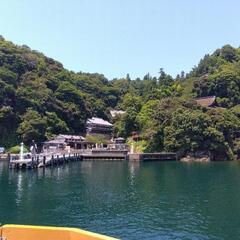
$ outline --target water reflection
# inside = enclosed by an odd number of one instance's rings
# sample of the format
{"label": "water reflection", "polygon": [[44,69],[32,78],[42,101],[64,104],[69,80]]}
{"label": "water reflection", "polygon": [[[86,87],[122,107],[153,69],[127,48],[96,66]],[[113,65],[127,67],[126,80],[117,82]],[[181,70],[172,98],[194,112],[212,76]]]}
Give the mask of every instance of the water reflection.
{"label": "water reflection", "polygon": [[134,162],[130,162],[128,163],[130,175],[130,185],[134,186],[132,185],[134,185],[134,180],[136,175],[139,170],[140,166],[140,162],[136,162],[138,161]]}
{"label": "water reflection", "polygon": [[22,180],[23,182],[22,176],[22,172],[19,172],[17,178],[17,183],[16,198],[16,204],[19,205],[21,203],[23,191],[23,184]]}

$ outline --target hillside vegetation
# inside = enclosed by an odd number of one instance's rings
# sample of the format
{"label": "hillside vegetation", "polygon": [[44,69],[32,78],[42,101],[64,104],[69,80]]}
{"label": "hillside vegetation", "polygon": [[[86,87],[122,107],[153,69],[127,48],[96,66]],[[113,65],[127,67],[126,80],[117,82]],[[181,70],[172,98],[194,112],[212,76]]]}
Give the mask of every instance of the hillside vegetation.
{"label": "hillside vegetation", "polygon": [[[115,136],[129,137],[134,130],[140,134],[143,151],[175,151],[182,155],[193,152],[206,151],[215,159],[233,159],[238,155],[240,143],[240,130],[240,50],[227,45],[217,50],[213,54],[204,56],[188,75],[183,72],[174,78],[160,69],[159,76],[153,77],[147,74],[141,79],[131,80],[129,75],[122,79],[107,80],[102,74],[93,74],[80,72],[76,73],[65,69],[62,64],[36,51],[32,50],[27,46],[17,46],[1,37],[0,42],[0,146],[10,147],[22,140],[28,145],[32,139],[40,143],[58,133],[79,134],[84,133],[86,118],[94,116],[109,119],[109,109],[120,109],[125,110],[126,114],[113,119]],[[203,108],[197,105],[193,98],[213,95],[217,97],[217,108]]]}
{"label": "hillside vegetation", "polygon": [[[145,151],[172,151],[176,152],[181,156],[191,153],[200,152],[204,152],[214,159],[233,159],[239,156],[240,140],[240,49],[235,49],[228,44],[220,49],[218,49],[211,55],[205,55],[189,74],[185,75],[183,72],[174,79],[165,73],[161,68],[159,78],[152,78],[147,75],[143,81],[134,81],[130,83],[130,87],[138,84],[142,87],[132,87],[122,98],[118,105],[127,111],[125,115],[115,120],[115,132],[126,137],[133,131],[139,131]],[[205,96],[216,96],[217,102],[215,108],[208,108],[199,106],[193,98]]]}
{"label": "hillside vegetation", "polygon": [[21,138],[28,144],[34,138],[37,142],[41,142],[55,134],[62,133],[81,133],[84,129],[86,118],[95,115],[102,117],[107,117],[106,112],[109,107],[114,108],[118,100],[118,92],[108,80],[102,74],[74,73],[63,68],[62,64],[36,51],[32,51],[28,46],[17,46],[1,38],[0,43],[0,145],[12,145],[18,143]]}

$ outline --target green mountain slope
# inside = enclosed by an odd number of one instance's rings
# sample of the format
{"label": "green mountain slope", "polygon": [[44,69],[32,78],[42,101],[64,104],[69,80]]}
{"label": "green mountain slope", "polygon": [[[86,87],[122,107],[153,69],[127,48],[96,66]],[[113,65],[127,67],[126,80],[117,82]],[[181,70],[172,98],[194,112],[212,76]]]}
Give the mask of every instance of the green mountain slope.
{"label": "green mountain slope", "polygon": [[94,115],[102,117],[106,117],[106,111],[108,107],[115,107],[117,102],[118,94],[117,90],[113,88],[112,84],[101,74],[76,73],[67,70],[63,68],[62,64],[36,51],[32,51],[28,46],[17,46],[1,38],[0,43],[0,145],[11,145],[19,142],[21,137],[28,144],[32,139],[41,142],[53,134],[64,133],[80,133],[84,131],[85,122],[87,117]]}
{"label": "green mountain slope", "polygon": [[[214,159],[234,159],[240,152],[240,49],[227,45],[217,50],[212,55],[206,55],[190,73],[183,73],[174,78],[160,69],[159,76],[153,77],[147,74],[141,79],[131,80],[129,75],[121,79],[114,79],[110,81],[101,74],[77,73],[64,69],[62,64],[26,46],[17,46],[10,42],[0,38],[0,146],[10,147],[23,140],[28,145],[32,139],[40,143],[58,133],[80,134],[84,133],[86,118],[93,116],[97,116],[109,119],[109,109],[115,108],[125,110],[126,114],[114,119],[114,132],[116,136],[130,137],[133,132],[138,132],[141,139],[141,148],[145,151],[174,151],[183,156],[195,152],[206,152]],[[195,97],[203,97],[213,95],[217,97],[217,103],[215,108],[204,108],[196,104]]]}

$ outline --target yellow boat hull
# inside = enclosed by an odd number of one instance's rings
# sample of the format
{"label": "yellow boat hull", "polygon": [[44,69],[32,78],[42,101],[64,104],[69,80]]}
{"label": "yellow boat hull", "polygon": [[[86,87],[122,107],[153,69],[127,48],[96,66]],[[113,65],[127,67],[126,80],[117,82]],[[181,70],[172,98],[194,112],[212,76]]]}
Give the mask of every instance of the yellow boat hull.
{"label": "yellow boat hull", "polygon": [[54,227],[37,226],[19,225],[4,225],[0,227],[0,235],[3,239],[10,240],[116,240],[116,238],[114,238],[94,233],[82,230],[76,228]]}

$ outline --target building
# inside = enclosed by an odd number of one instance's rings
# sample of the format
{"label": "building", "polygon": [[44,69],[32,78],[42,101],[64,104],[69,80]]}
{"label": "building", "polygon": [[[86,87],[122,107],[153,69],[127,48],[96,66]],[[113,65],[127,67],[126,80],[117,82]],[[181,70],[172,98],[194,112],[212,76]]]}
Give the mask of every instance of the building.
{"label": "building", "polygon": [[117,116],[125,114],[127,112],[120,110],[110,110],[110,113],[112,117],[113,118]]}
{"label": "building", "polygon": [[109,143],[107,148],[110,150],[126,151],[129,151],[129,147],[127,143],[126,145],[126,140],[123,138],[119,137],[119,138],[112,139],[111,142],[112,143]]}
{"label": "building", "polygon": [[98,135],[96,134],[104,135],[110,137],[111,137],[113,130],[113,125],[109,122],[100,118],[93,117],[93,118],[87,120],[86,127],[86,131],[88,135]]}
{"label": "building", "polygon": [[209,96],[205,97],[197,98],[195,99],[197,103],[197,104],[203,107],[214,107],[216,104],[216,97],[214,96]]}
{"label": "building", "polygon": [[56,149],[60,149],[64,150],[67,148],[78,149],[82,149],[93,148],[91,147],[95,144],[92,142],[86,141],[86,139],[84,137],[76,135],[66,135],[60,134],[53,139],[48,141],[45,141],[43,144],[43,151],[55,151]]}

